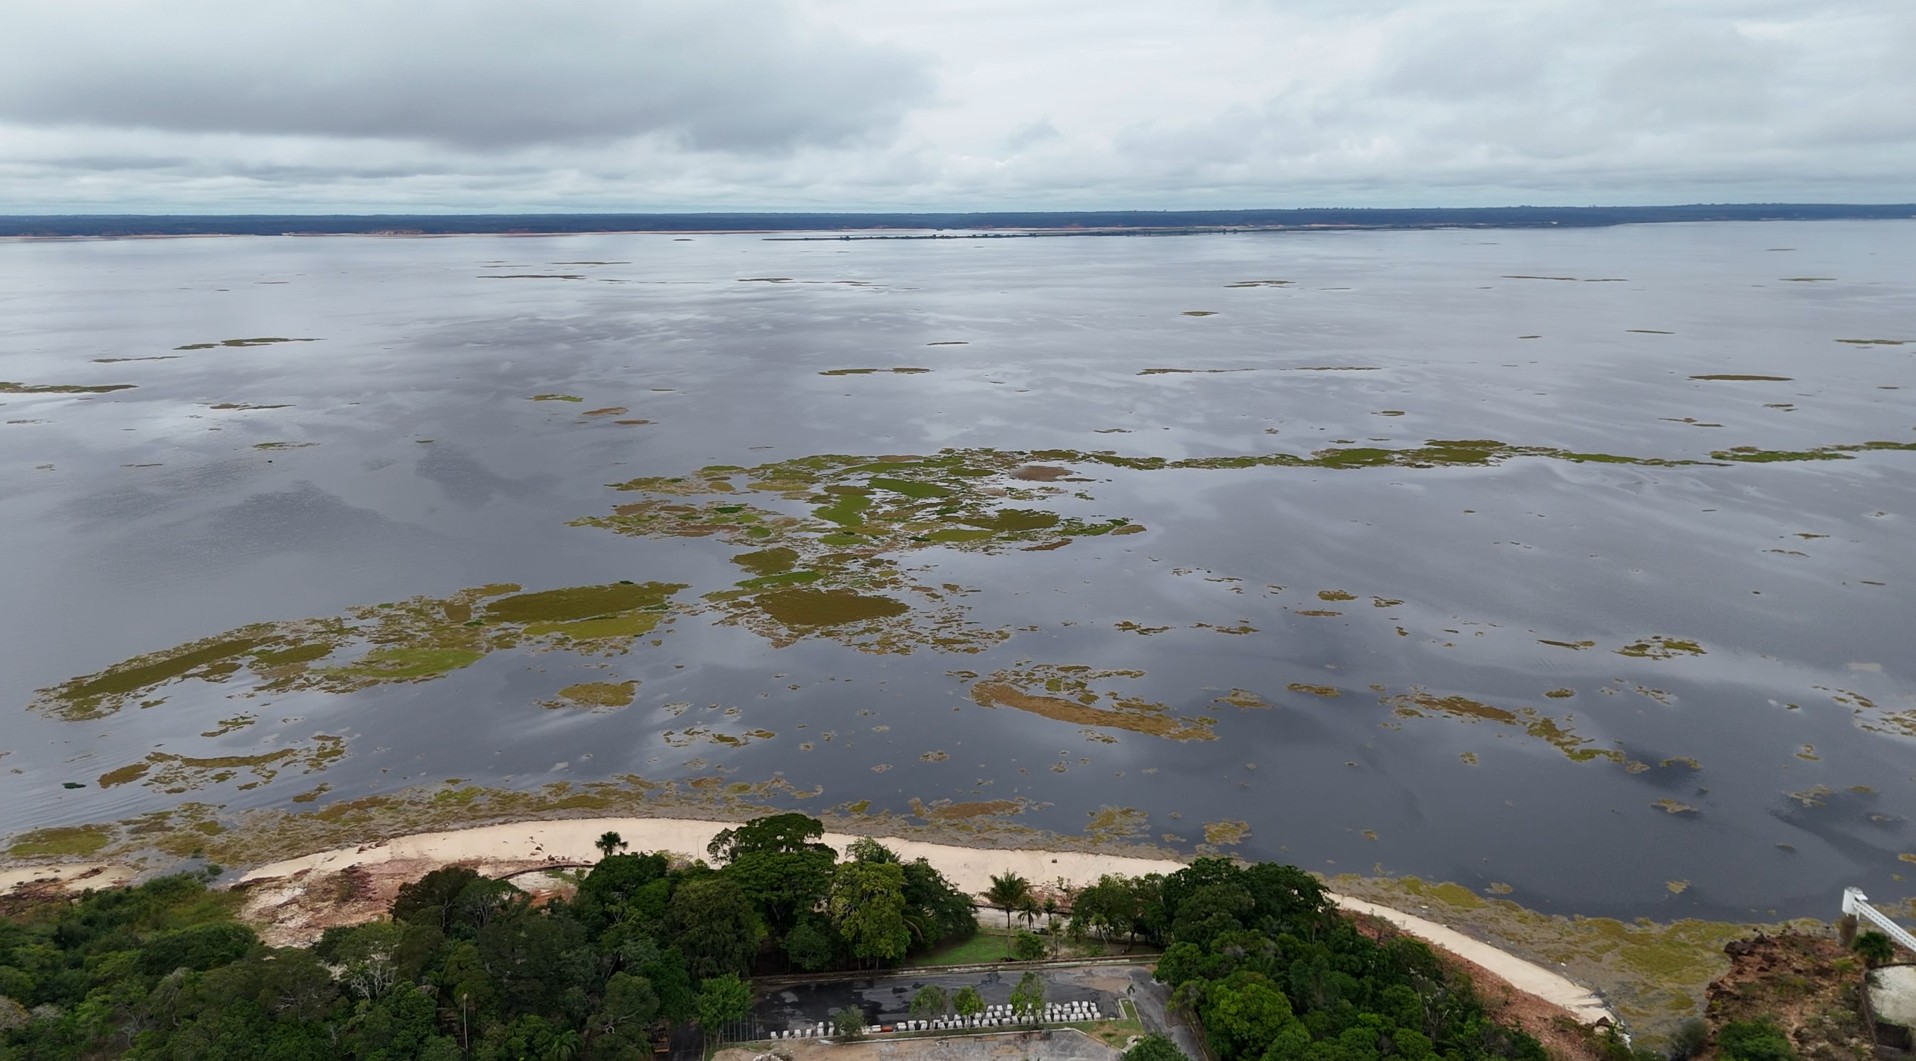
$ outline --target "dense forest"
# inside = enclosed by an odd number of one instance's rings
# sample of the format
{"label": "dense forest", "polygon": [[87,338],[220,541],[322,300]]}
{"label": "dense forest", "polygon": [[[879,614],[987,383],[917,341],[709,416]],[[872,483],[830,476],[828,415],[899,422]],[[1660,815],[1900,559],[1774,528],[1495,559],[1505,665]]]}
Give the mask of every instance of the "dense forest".
{"label": "dense forest", "polygon": [[1606,226],[1621,224],[1740,220],[1904,219],[1916,217],[1916,204],[1698,204],[1674,206],[1641,206],[1429,208],[1322,208],[1144,211],[849,212],[845,213],[753,212],[645,214],[641,213],[317,215],[0,215],[0,237],[88,237],[189,235],[380,234],[475,234],[599,232],[772,232],[888,230],[1024,230],[1121,229],[1163,231],[1228,228],[1357,227],[1378,228]]}
{"label": "dense forest", "polygon": [[[661,1027],[719,1029],[748,1015],[752,973],[870,969],[909,963],[910,955],[978,931],[973,902],[923,860],[907,862],[874,840],[857,840],[841,858],[822,842],[819,821],[783,813],[726,830],[711,843],[708,862],[674,863],[662,854],[625,854],[615,833],[570,898],[535,902],[520,889],[462,867],[442,868],[400,888],[387,919],[327,930],[311,948],[269,948],[234,916],[240,897],[185,874],[35,906],[0,921],[0,1060],[126,1057],[159,1059],[650,1058]],[[1202,859],[1169,876],[1106,877],[1075,896],[1072,931],[1162,945],[1157,978],[1174,987],[1174,1004],[1199,1020],[1219,1061],[1380,1061],[1384,1058],[1542,1061],[1536,1040],[1488,1020],[1468,984],[1449,976],[1423,944],[1401,938],[1374,940],[1336,912],[1315,879],[1293,867]],[[1153,1037],[1139,1051],[1163,1054],[1169,1044]],[[1008,874],[995,882],[1008,892],[1020,881]]]}

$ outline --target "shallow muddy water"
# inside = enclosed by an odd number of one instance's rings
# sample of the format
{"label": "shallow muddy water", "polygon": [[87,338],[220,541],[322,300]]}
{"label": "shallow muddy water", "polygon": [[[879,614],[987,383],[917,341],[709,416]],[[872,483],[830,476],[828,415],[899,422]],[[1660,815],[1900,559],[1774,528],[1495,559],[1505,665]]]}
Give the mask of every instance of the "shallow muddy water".
{"label": "shallow muddy water", "polygon": [[1830,915],[1847,883],[1891,902],[1916,893],[1916,785],[1916,222],[1826,222],[1114,239],[769,242],[751,235],[221,239],[0,244],[0,528],[9,560],[0,630],[0,833],[120,819],[185,802],[292,809],[456,779],[512,789],[620,777],[789,782],[773,803],[908,817],[989,801],[1018,825],[1291,861],[1316,871],[1416,873],[1557,911],[1636,917]]}

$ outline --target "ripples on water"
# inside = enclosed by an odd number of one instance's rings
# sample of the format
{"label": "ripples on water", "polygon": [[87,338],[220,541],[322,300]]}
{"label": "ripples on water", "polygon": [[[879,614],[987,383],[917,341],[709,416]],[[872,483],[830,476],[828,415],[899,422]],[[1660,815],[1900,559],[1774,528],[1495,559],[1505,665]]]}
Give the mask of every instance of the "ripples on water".
{"label": "ripples on water", "polygon": [[[1827,913],[1842,883],[1898,897],[1910,830],[1914,453],[1916,250],[1908,222],[1832,222],[1078,240],[789,243],[748,236],[130,241],[0,246],[0,461],[0,524],[12,559],[0,652],[0,830],[115,819],[189,799],[281,808],[324,780],[329,800],[458,778],[515,788],[616,776],[770,778],[821,794],[797,805],[895,812],[998,800],[1025,825],[1280,858],[1329,872],[1395,871],[1489,887],[1540,908],[1637,915]],[[307,621],[504,582],[531,591],[626,581],[687,585],[643,635],[543,631],[436,604],[401,622],[374,608],[322,635]],[[251,624],[318,657],[281,668],[237,655],[64,719],[40,690]]]}

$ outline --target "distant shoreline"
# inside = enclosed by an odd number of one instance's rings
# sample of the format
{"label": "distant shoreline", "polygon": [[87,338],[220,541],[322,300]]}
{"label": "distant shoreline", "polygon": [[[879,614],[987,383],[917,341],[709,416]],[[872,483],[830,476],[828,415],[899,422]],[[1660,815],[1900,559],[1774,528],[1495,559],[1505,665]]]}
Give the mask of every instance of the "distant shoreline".
{"label": "distant shoreline", "polygon": [[822,212],[741,211],[682,213],[404,214],[0,215],[0,242],[260,235],[281,236],[351,235],[416,238],[461,235],[655,234],[685,237],[719,234],[810,233],[809,238],[928,238],[1006,238],[1037,235],[1175,235],[1267,232],[1608,227],[1629,224],[1796,220],[1916,220],[1916,204],[1847,204],[1757,203],[1656,206],[1373,208],[1316,208],[1154,211],[918,211]]}

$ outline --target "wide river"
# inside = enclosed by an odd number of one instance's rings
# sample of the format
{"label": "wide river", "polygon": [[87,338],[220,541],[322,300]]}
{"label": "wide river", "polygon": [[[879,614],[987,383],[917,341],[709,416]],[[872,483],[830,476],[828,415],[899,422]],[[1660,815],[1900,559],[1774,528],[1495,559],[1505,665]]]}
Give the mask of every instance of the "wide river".
{"label": "wide river", "polygon": [[7,558],[0,626],[0,833],[127,818],[184,802],[293,809],[446,782],[517,789],[627,777],[728,786],[783,778],[767,801],[799,808],[1016,825],[1290,861],[1311,869],[1448,879],[1550,911],[1665,918],[1833,914],[1844,884],[1892,904],[1916,892],[1916,594],[1916,222],[1814,222],[1119,238],[784,242],[754,235],[130,240],[0,244],[0,536]]}

